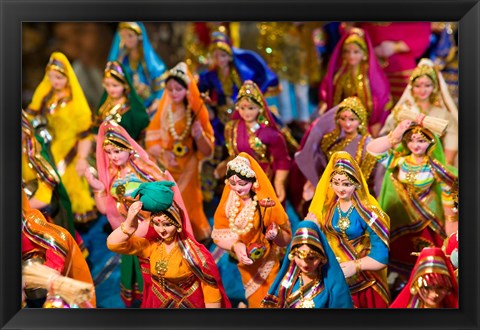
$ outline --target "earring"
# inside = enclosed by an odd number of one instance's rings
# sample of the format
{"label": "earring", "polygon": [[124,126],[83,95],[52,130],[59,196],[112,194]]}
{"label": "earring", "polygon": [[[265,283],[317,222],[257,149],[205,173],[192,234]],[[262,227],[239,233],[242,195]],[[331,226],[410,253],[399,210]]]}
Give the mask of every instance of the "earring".
{"label": "earring", "polygon": [[295,257],[293,253],[291,253],[288,255],[288,259],[291,261],[294,260],[294,256]]}
{"label": "earring", "polygon": [[177,233],[178,233],[182,232],[182,228],[178,227],[180,228],[177,228]]}
{"label": "earring", "polygon": [[256,191],[259,187],[259,185],[258,181],[256,181],[253,183],[253,187]]}
{"label": "earring", "polygon": [[227,180],[226,178],[224,182],[225,184],[226,186],[229,182],[228,178]]}
{"label": "earring", "polygon": [[417,292],[417,290],[415,286],[412,286],[410,289],[410,293],[413,295],[415,295]]}

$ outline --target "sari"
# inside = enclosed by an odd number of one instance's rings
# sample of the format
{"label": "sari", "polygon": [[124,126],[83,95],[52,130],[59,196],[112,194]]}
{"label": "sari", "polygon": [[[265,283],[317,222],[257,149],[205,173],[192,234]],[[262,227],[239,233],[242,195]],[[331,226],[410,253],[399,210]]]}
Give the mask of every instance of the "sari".
{"label": "sari", "polygon": [[[410,253],[420,251],[425,247],[441,247],[446,236],[444,228],[445,219],[444,212],[444,207],[453,207],[453,201],[451,193],[451,188],[456,178],[456,174],[447,169],[442,147],[438,137],[426,128],[421,128],[421,132],[432,142],[427,151],[424,161],[420,165],[411,160],[411,153],[403,139],[402,144],[395,152],[390,150],[383,154],[377,155],[378,159],[386,168],[385,176],[380,194],[378,198],[380,207],[391,216],[390,253],[389,271],[395,271],[406,281],[415,264],[416,258]],[[406,131],[403,136],[417,127],[415,126]]]}
{"label": "sari", "polygon": [[106,64],[104,72],[104,77],[111,77],[117,81],[121,82],[124,88],[124,95],[120,103],[115,101],[108,95],[107,90],[104,90],[99,106],[94,115],[94,123],[93,132],[97,133],[99,127],[104,120],[113,120],[123,127],[131,137],[137,141],[140,140],[142,131],[148,126],[149,118],[142,100],[140,98],[136,92],[130,77],[126,71],[123,65],[116,61],[111,61]]}
{"label": "sari", "polygon": [[418,283],[424,282],[421,279],[429,275],[439,275],[444,277],[450,290],[441,303],[440,308],[458,308],[458,283],[452,267],[444,253],[440,248],[425,248],[420,252],[407,284],[402,290],[396,299],[390,306],[390,308],[425,308],[424,303],[418,292]]}
{"label": "sari", "polygon": [[[167,92],[163,94],[157,111],[146,131],[146,149],[159,144],[162,150],[172,151],[176,156],[177,166],[168,166],[166,162],[160,159],[177,183],[183,198],[186,202],[187,212],[191,220],[194,233],[199,242],[210,237],[211,229],[203,208],[203,200],[200,177],[200,165],[203,160],[212,155],[205,155],[197,148],[195,139],[191,136],[191,125],[196,119],[200,122],[205,136],[213,145],[214,133],[210,123],[207,109],[201,97],[193,76],[184,63],[182,62],[167,73],[167,77],[179,75],[184,78],[187,86],[187,103],[186,110],[183,116],[176,113],[173,107],[173,102]],[[181,132],[182,140],[176,140],[170,132],[172,123],[174,132]]]}
{"label": "sari", "polygon": [[[66,229],[51,223],[47,222],[39,210],[30,208],[26,194],[22,192],[23,199],[22,202],[22,259],[24,262],[30,259],[39,259],[47,266],[57,271],[62,275],[80,281],[88,283],[93,285],[93,280],[87,263],[79,247],[72,236]],[[90,301],[91,307],[95,307],[97,302],[94,294]]]}
{"label": "sari", "polygon": [[[389,113],[388,111],[390,98],[390,86],[386,76],[379,64],[372,45],[369,35],[361,29],[354,28],[350,31],[345,33],[338,42],[330,58],[325,76],[322,81],[320,87],[320,97],[327,105],[327,109],[331,109],[347,97],[356,96],[360,98],[361,102],[367,110],[367,114],[368,127],[374,124],[379,124],[383,125]],[[342,57],[343,47],[351,42],[362,49],[366,57],[359,65],[359,69],[353,78],[350,67]]]}
{"label": "sari", "polygon": [[[291,243],[287,250],[282,266],[274,282],[270,288],[268,294],[262,302],[262,307],[273,308],[302,308],[302,298],[306,300],[310,300],[314,303],[312,308],[352,308],[353,304],[349,289],[340,266],[323,233],[315,222],[309,220],[305,220],[300,222],[296,230]],[[289,258],[291,252],[295,247],[305,244],[316,247],[321,251],[326,258],[326,263],[319,265],[320,269],[318,281],[313,281],[301,287],[299,278],[301,271],[294,261]]]}
{"label": "sari", "polygon": [[198,80],[198,88],[201,93],[208,94],[212,101],[211,105],[211,109],[213,116],[211,123],[214,130],[215,144],[215,148],[214,157],[203,164],[202,173],[202,187],[205,199],[209,201],[213,200],[214,196],[221,194],[222,183],[217,181],[214,175],[214,171],[218,164],[228,157],[228,152],[225,148],[225,127],[230,121],[235,110],[234,103],[237,97],[239,91],[245,81],[250,80],[254,81],[263,93],[274,94],[278,93],[279,85],[278,79],[276,75],[268,66],[262,57],[253,51],[234,47],[229,37],[225,34],[221,32],[215,32],[211,34],[209,49],[211,53],[216,49],[220,49],[230,55],[231,59],[229,66],[229,77],[223,78],[217,67],[213,66],[205,71],[200,72]]}
{"label": "sari", "polygon": [[[325,113],[315,121],[302,148],[295,155],[295,162],[307,179],[316,187],[332,155],[337,151],[346,151],[352,156],[359,165],[368,184],[371,192],[376,191],[375,196],[379,193],[382,179],[378,173],[376,158],[366,151],[366,147],[372,139],[370,135],[366,130],[368,114],[366,109],[361,102],[360,98],[356,97],[348,97],[332,109]],[[343,110],[350,110],[359,120],[358,134],[352,139],[346,138],[345,134],[337,121],[338,117]]]}
{"label": "sari", "polygon": [[[127,215],[129,206],[134,202],[132,194],[142,182],[165,181],[175,181],[168,171],[163,171],[151,160],[146,152],[126,131],[123,127],[113,122],[104,122],[99,129],[96,150],[97,171],[99,180],[104,183],[107,196],[103,198],[106,204],[106,216],[112,228],[117,228]],[[131,256],[122,256],[121,271],[121,297],[127,307],[131,306],[135,300],[141,300],[144,282],[142,277],[144,276],[142,265],[147,261]],[[118,177],[119,171],[115,165],[111,164],[103,148],[105,139],[119,142],[132,150],[127,165],[130,171],[126,177]],[[140,212],[139,217],[139,227],[135,235],[141,237],[145,236],[149,227],[149,212]],[[173,187],[176,202],[180,205],[185,205],[179,190],[177,186]],[[190,226],[189,220],[186,226]]]}
{"label": "sari", "polygon": [[395,104],[408,84],[409,77],[415,67],[418,60],[428,48],[431,32],[431,22],[365,22],[357,24],[369,35],[373,48],[378,46],[385,41],[404,42],[409,48],[409,52],[397,52],[387,58],[379,58],[381,65],[390,83],[390,90],[392,94],[393,101]]}
{"label": "sari", "polygon": [[[75,223],[86,223],[97,218],[95,202],[90,193],[88,183],[84,177],[77,174],[75,167],[77,160],[77,146],[80,140],[90,139],[90,131],[92,122],[90,109],[81,87],[69,62],[65,55],[59,52],[53,52],[51,56],[43,79],[36,89],[31,102],[26,110],[30,120],[40,121],[46,119],[46,127],[52,139],[49,143],[49,148],[57,171],[61,178],[72,204]],[[47,74],[50,70],[54,70],[67,77],[69,94],[61,99],[57,99]]]}
{"label": "sari", "polygon": [[246,81],[243,85],[237,97],[237,102],[244,97],[248,97],[253,102],[260,105],[260,111],[257,118],[258,126],[255,132],[249,129],[237,110],[233,111],[232,120],[225,126],[225,140],[229,155],[231,159],[243,151],[255,159],[270,179],[274,179],[276,170],[289,170],[291,165],[291,161],[285,140],[277,125],[260,89],[253,81]]}
{"label": "sari", "polygon": [[75,228],[71,204],[68,194],[55,168],[42,137],[35,134],[34,129],[28,120],[26,112],[22,110],[22,186],[24,191],[29,199],[33,198],[48,205],[40,210],[48,222],[53,223],[66,229],[75,239],[85,257],[88,257],[88,251],[85,246],[82,238]]}
{"label": "sari", "polygon": [[[399,121],[398,116],[402,110],[407,110],[442,119],[447,120],[448,124],[445,133],[441,138],[443,148],[452,151],[458,151],[458,109],[450,94],[444,78],[437,66],[430,60],[425,58],[420,60],[417,66],[413,71],[410,77],[410,81],[399,100],[393,109],[380,133],[382,135],[392,131]],[[428,77],[434,85],[434,89],[430,97],[430,107],[425,111],[416,104],[412,89],[413,81],[423,76]]]}
{"label": "sari", "polygon": [[[113,251],[124,254],[134,254],[140,258],[148,260],[148,270],[150,278],[149,284],[145,287],[142,308],[205,308],[205,303],[221,302],[221,308],[230,308],[231,304],[226,295],[218,269],[209,251],[201,244],[196,241],[192,232],[186,225],[185,210],[174,203],[168,210],[181,224],[182,230],[177,233],[178,240],[172,250],[167,255],[163,241],[153,227],[149,227],[147,235],[143,238],[133,236],[124,242],[117,244],[108,244],[108,248]],[[160,275],[158,271],[158,262],[166,262],[166,271]]]}
{"label": "sari", "polygon": [[[368,256],[383,264],[388,264],[389,231],[390,223],[389,215],[383,212],[375,198],[369,193],[366,181],[359,166],[350,154],[344,151],[339,151],[333,154],[318,184],[309,210],[317,219],[335,255],[340,262],[359,259],[363,257]],[[368,270],[362,271],[346,279],[356,308],[384,308],[388,306],[390,297],[387,281],[387,267],[383,269],[375,271]],[[336,168],[342,168],[360,183],[360,187],[355,190],[352,195],[353,211],[349,217],[350,225],[343,234],[338,225],[339,215],[337,204],[338,198],[330,185],[330,178]]]}
{"label": "sari", "polygon": [[[214,216],[214,227],[212,233],[212,239],[216,242],[222,240],[239,240],[247,245],[252,247],[257,246],[264,253],[260,253],[252,265],[237,264],[245,290],[245,294],[249,308],[258,308],[275,278],[280,267],[280,247],[265,238],[266,227],[275,222],[283,231],[291,232],[287,214],[276,196],[275,192],[268,178],[256,160],[243,151],[237,158],[241,157],[245,161],[249,163],[249,167],[255,174],[258,188],[252,188],[258,200],[269,198],[275,202],[273,206],[263,210],[257,205],[253,211],[252,228],[242,233],[238,233],[232,229],[234,225],[230,225],[231,208],[234,203],[236,193],[226,184],[220,201]],[[252,202],[245,204],[235,217],[235,227],[240,226],[246,227],[246,218],[251,209]]]}
{"label": "sari", "polygon": [[[146,108],[150,106],[155,99],[160,99],[163,92],[161,85],[162,80],[161,75],[165,72],[166,67],[163,61],[159,58],[150,42],[144,25],[140,22],[121,22],[117,28],[108,57],[108,61],[117,61],[123,65],[126,71],[133,81],[137,93],[142,99]],[[141,55],[141,59],[137,62],[131,60],[129,55],[130,51],[125,46],[120,39],[119,31],[125,28],[133,31],[138,35],[139,41],[138,50]]]}

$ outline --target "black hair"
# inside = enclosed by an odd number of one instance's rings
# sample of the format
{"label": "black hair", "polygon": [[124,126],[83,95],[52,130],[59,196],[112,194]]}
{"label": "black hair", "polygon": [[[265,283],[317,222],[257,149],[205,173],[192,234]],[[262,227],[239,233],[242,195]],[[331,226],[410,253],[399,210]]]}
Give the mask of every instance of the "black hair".
{"label": "black hair", "polygon": [[256,181],[256,178],[254,177],[247,177],[229,168],[227,170],[226,177],[227,179],[233,176],[234,175],[236,175],[243,180],[250,182],[252,182],[252,183]]}
{"label": "black hair", "polygon": [[173,79],[174,80],[178,83],[183,87],[186,89],[188,89],[188,87],[184,80],[176,76],[170,75],[170,77],[169,75],[167,79],[166,77],[165,83],[165,85],[168,81]]}
{"label": "black hair", "polygon": [[[180,84],[180,85],[188,91],[188,87],[184,80],[178,77],[170,75],[165,81],[165,85],[169,82],[167,81],[173,80]],[[183,100],[184,105],[186,106],[188,105],[188,101],[186,97]]]}

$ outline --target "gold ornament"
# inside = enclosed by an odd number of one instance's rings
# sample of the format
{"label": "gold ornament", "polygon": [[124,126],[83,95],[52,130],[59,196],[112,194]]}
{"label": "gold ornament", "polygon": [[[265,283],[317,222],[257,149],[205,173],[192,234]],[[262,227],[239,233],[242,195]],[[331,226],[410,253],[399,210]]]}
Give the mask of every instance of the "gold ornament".
{"label": "gold ornament", "polygon": [[342,212],[339,203],[337,205],[338,212],[339,214],[338,227],[343,235],[345,235],[346,230],[350,227],[351,221],[350,223],[349,217],[352,212],[354,208],[354,205],[352,204],[347,212],[344,216],[342,216]]}

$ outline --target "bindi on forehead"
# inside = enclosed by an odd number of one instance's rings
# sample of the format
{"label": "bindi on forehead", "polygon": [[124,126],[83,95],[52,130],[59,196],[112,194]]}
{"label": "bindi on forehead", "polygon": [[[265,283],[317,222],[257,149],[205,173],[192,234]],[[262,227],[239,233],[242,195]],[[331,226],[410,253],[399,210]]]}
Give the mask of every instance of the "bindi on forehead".
{"label": "bindi on forehead", "polygon": [[349,181],[347,177],[345,175],[341,175],[337,174],[332,178],[333,181],[337,181],[341,182],[345,181]]}
{"label": "bindi on forehead", "polygon": [[411,137],[411,141],[427,141],[427,139],[422,135],[417,133],[413,133]]}

